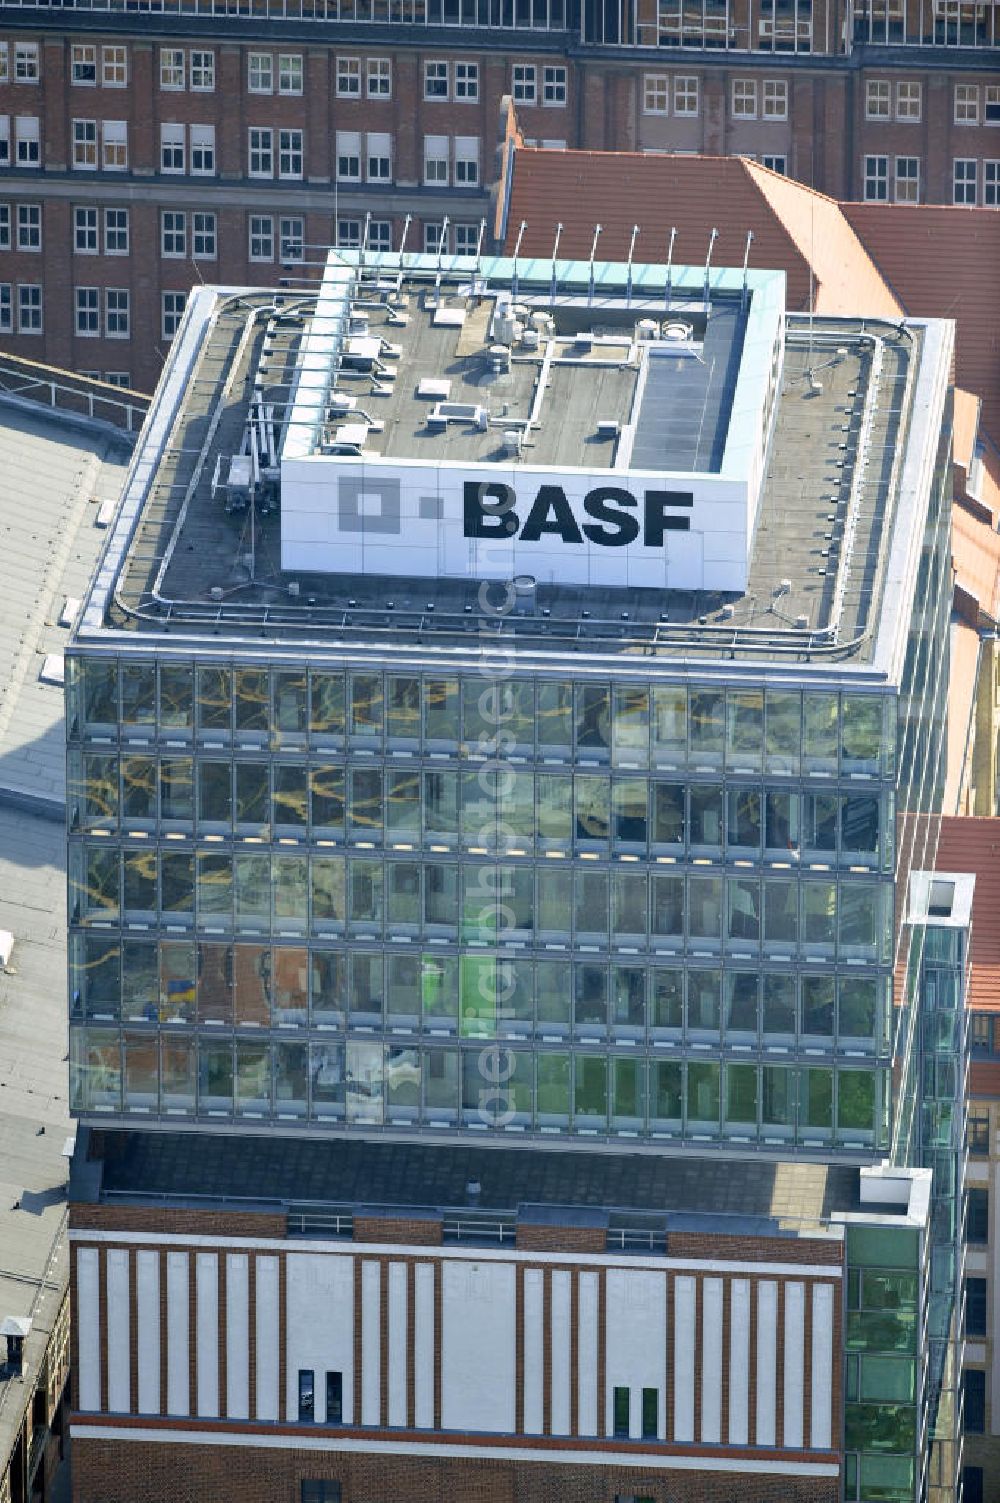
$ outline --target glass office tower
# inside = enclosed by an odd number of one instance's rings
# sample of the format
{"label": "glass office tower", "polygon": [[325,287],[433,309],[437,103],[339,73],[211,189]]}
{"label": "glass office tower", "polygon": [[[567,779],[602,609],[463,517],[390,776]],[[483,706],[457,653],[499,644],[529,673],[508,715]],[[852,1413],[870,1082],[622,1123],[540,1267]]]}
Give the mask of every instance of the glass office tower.
{"label": "glass office tower", "polygon": [[[773,608],[742,626],[754,584],[743,601],[692,598],[643,616],[634,593],[567,587],[482,595],[447,580],[416,585],[427,607],[406,613],[371,579],[311,581],[275,609],[263,586],[194,600],[178,573],[213,534],[221,557],[247,535],[192,471],[186,503],[168,527],[143,485],[186,447],[183,423],[204,420],[167,371],[108,553],[67,661],[72,1105],[83,1118],[262,1125],[312,1132],[586,1140],[713,1150],[913,1158],[917,1014],[892,977],[909,939],[901,918],[909,870],[932,864],[943,776],[949,606],[947,327],[833,322],[807,331],[790,318],[755,557],[777,536]],[[244,329],[274,315],[273,296],[237,303],[207,290],[195,298],[172,357],[181,370],[225,339],[229,358],[259,359]],[[821,547],[800,549],[783,477],[791,473],[805,523],[827,527],[838,562],[816,567]],[[837,351],[823,391],[803,393],[818,338]],[[816,576],[828,576],[811,620],[787,603]],[[738,274],[719,272],[713,303],[748,297]],[[274,511],[251,522],[259,554],[279,524]],[[440,280],[440,260],[414,258],[406,276]],[[512,278],[509,260],[488,265],[489,284]],[[138,579],[150,558],[160,573],[154,592]],[[215,533],[191,534],[202,502]],[[837,635],[822,614],[832,597],[841,616]],[[684,296],[684,274],[674,268],[667,296]],[[587,270],[564,267],[564,287]]]}

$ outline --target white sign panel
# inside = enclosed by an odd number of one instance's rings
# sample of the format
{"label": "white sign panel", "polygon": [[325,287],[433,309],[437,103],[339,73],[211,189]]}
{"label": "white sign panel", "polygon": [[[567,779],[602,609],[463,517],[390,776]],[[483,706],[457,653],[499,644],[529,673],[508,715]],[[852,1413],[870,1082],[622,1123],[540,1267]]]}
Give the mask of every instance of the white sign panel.
{"label": "white sign panel", "polygon": [[746,588],[752,523],[748,481],[701,475],[664,475],[651,472],[575,471],[508,466],[429,465],[314,455],[283,462],[281,512],[282,567],[284,571],[499,580],[527,574],[542,583],[694,590],[742,591]]}

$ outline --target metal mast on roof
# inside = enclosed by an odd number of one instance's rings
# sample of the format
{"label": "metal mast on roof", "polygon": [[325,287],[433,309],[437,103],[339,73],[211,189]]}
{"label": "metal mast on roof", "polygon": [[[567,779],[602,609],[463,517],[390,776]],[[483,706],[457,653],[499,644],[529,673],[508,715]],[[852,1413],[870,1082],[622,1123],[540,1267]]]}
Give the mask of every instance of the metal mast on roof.
{"label": "metal mast on roof", "polygon": [[638,224],[633,224],[627,260],[627,301],[630,302],[632,294],[632,266],[634,249],[637,237],[640,231]]}
{"label": "metal mast on roof", "polygon": [[598,222],[595,227],[589,262],[589,290],[588,295],[589,301],[593,300],[595,288],[595,277],[594,268],[595,258],[598,240],[602,230],[602,225]]}
{"label": "metal mast on roof", "polygon": [[481,266],[482,250],[486,227],[486,219],[482,218],[479,225],[479,231],[476,250],[476,273],[479,274],[481,270]]}
{"label": "metal mast on roof", "polygon": [[400,243],[399,254],[399,271],[397,291],[401,288],[403,272],[403,260],[408,233],[412,222],[412,216],[408,213],[405,217]]}
{"label": "metal mast on roof", "polygon": [[557,224],[551,259],[552,263],[551,278],[551,301],[555,303],[557,287],[556,266],[556,261],[558,249],[563,228],[563,222]]}
{"label": "metal mast on roof", "polygon": [[707,305],[709,301],[709,279],[711,259],[715,243],[719,233],[717,228],[713,227],[711,232],[704,270],[704,278],[703,301]]}
{"label": "metal mast on roof", "polygon": [[676,227],[672,227],[669,241],[666,272],[666,291],[665,304],[668,308],[671,300],[672,280],[672,264],[676,233]]}
{"label": "metal mast on roof", "polygon": [[516,302],[518,291],[518,259],[523,237],[526,227],[526,221],[521,220],[513,253],[512,298]]}
{"label": "metal mast on roof", "polygon": [[743,263],[743,280],[742,289],[744,306],[746,302],[748,283],[748,267],[750,248],[754,237],[753,230],[747,231]]}

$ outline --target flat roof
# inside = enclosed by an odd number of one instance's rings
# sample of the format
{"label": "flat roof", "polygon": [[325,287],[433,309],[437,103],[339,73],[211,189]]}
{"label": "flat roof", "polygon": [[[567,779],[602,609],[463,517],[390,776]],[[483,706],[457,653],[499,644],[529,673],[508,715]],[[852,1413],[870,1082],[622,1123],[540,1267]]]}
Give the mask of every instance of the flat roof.
{"label": "flat roof", "polygon": [[[898,674],[922,538],[924,509],[938,443],[952,344],[951,325],[800,316],[787,319],[773,435],[751,551],[749,585],[743,594],[541,584],[502,627],[537,668],[565,671],[567,652],[652,674],[690,661],[872,667]],[[201,288],[194,291],[148,420],[110,542],[78,632],[80,642],[112,644],[118,635],[157,638],[172,651],[220,650],[223,644],[262,654],[306,649],[345,660],[358,651],[417,666],[424,661],[480,659],[479,580],[282,571],[279,515],[258,513],[252,530],[246,513],[227,513],[212,484],[216,460],[237,451],[251,406],[264,386],[277,414],[291,408],[296,365],[316,303],[304,294]],[[703,274],[675,267],[673,293],[690,302]],[[548,281],[550,263],[529,262],[519,268],[521,290]],[[664,268],[633,268],[637,297],[657,273],[663,294]],[[563,281],[586,280],[587,266],[573,262]],[[468,279],[476,263],[459,260],[445,265]],[[719,271],[720,285],[739,286],[739,273]]]}

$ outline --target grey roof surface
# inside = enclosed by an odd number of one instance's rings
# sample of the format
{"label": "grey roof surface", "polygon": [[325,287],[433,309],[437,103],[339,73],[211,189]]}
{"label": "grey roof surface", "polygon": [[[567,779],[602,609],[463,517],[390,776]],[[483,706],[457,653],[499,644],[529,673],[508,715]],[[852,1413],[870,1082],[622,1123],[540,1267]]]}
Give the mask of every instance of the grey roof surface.
{"label": "grey roof surface", "polygon": [[176,1197],[279,1202],[325,1202],[338,1205],[455,1208],[467,1206],[467,1183],[476,1181],[482,1186],[476,1203],[481,1210],[509,1211],[521,1206],[584,1207],[652,1213],[692,1212],[741,1217],[771,1217],[792,1223],[824,1221],[832,1212],[857,1209],[858,1169],[851,1166],[694,1158],[690,1156],[511,1149],[384,1142],[315,1142],[291,1137],[121,1131],[91,1134],[91,1153],[104,1154],[102,1196]]}
{"label": "grey roof surface", "polygon": [[51,806],[61,819],[65,795],[65,749],[62,689],[38,679],[46,654],[62,654],[70,632],[57,624],[66,598],[83,598],[106,533],[94,523],[101,501],[117,498],[124,474],[124,447],[117,448],[114,439],[39,406],[34,412],[25,403],[0,402],[0,741],[0,802]]}
{"label": "grey roof surface", "polygon": [[0,927],[12,931],[15,943],[9,967],[0,973],[0,1316],[31,1316],[34,1322],[24,1350],[28,1380],[0,1381],[0,1473],[32,1389],[30,1378],[40,1362],[61,1303],[69,1268],[64,1228],[67,1162],[62,1149],[71,1129],[67,1096],[65,979],[65,842],[62,826],[41,815],[0,806]]}

